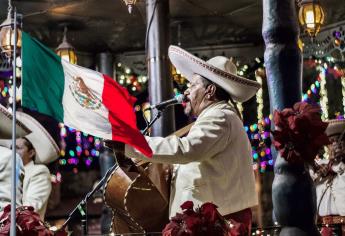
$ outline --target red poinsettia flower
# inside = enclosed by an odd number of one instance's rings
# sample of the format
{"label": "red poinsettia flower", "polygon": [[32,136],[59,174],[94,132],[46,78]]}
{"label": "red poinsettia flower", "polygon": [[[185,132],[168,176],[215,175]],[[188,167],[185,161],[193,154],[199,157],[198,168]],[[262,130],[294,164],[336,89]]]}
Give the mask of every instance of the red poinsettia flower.
{"label": "red poinsettia flower", "polygon": [[192,201],[187,201],[185,202],[180,206],[182,210],[193,210],[194,204]]}
{"label": "red poinsettia flower", "polygon": [[[21,206],[16,209],[16,234],[20,236],[53,236],[53,232],[49,230],[47,226],[42,222],[38,213],[34,212],[34,208],[30,206]],[[4,211],[0,218],[0,236],[5,236],[9,235],[10,231],[11,217],[10,215],[11,211],[11,206],[7,205],[4,209]],[[65,233],[60,236],[68,234],[64,232]]]}
{"label": "red poinsettia flower", "polygon": [[277,150],[280,152],[281,156],[291,163],[295,163],[312,162],[316,156],[319,149],[324,145],[329,144],[329,140],[325,132],[328,123],[322,121],[320,109],[318,106],[311,105],[305,102],[298,102],[291,108],[287,108],[282,111],[274,111],[274,122],[276,126],[276,130],[272,132],[274,137],[273,143]]}
{"label": "red poinsettia flower", "polygon": [[202,236],[206,235],[219,236],[231,236],[235,235],[231,233],[230,226],[217,210],[217,206],[212,203],[205,203],[200,207],[195,210],[193,208],[194,204],[190,200],[181,205],[182,210],[183,208],[183,213],[177,213],[175,217],[172,217],[170,223],[166,225],[162,232],[163,236]]}
{"label": "red poinsettia flower", "polygon": [[239,236],[248,235],[248,234],[247,230],[248,231],[244,225],[244,224],[238,222],[232,219],[230,219],[230,230],[228,236]]}
{"label": "red poinsettia flower", "polygon": [[172,220],[171,222],[170,220],[170,223],[166,225],[162,233],[163,233],[163,236],[179,235],[178,234],[178,233],[180,229],[180,227],[178,223]]}
{"label": "red poinsettia flower", "polygon": [[206,220],[212,224],[213,224],[222,217],[218,211],[217,210],[217,206],[211,203],[208,202],[204,204],[200,207],[201,214],[206,218]]}

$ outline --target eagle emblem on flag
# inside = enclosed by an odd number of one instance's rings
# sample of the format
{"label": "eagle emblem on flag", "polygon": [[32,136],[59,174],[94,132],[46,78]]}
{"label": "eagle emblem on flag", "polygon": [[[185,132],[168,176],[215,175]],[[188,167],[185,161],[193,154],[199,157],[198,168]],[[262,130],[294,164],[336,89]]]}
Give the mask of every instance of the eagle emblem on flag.
{"label": "eagle emblem on flag", "polygon": [[100,99],[92,93],[92,92],[86,85],[84,81],[81,77],[77,76],[74,76],[72,82],[69,86],[69,88],[72,94],[75,99],[82,107],[93,110],[99,109],[101,107],[102,103]]}

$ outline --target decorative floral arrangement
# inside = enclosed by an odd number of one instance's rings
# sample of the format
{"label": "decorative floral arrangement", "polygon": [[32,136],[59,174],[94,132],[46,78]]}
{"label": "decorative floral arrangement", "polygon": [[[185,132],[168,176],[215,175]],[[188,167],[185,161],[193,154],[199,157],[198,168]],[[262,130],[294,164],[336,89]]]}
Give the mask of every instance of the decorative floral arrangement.
{"label": "decorative floral arrangement", "polygon": [[244,226],[234,221],[228,222],[224,219],[217,210],[217,206],[210,202],[205,203],[195,210],[193,209],[194,205],[192,201],[185,201],[181,206],[183,213],[177,213],[175,217],[172,217],[169,223],[165,227],[162,232],[163,236],[203,236],[207,235],[218,236],[226,236],[245,235],[243,234],[234,233],[233,228],[237,232],[245,232]]}
{"label": "decorative floral arrangement", "polygon": [[[47,226],[42,222],[38,213],[34,212],[34,208],[30,206],[21,206],[16,208],[16,235],[21,236],[54,236],[52,235],[59,236],[67,236],[67,233],[63,231],[60,231],[56,234],[49,230]],[[11,216],[11,206],[7,205],[4,209],[4,211],[0,218],[0,236],[6,236],[10,235]]]}
{"label": "decorative floral arrangement", "polygon": [[300,164],[305,162],[312,163],[318,152],[321,147],[330,143],[329,139],[325,133],[328,123],[321,121],[321,111],[319,107],[303,102],[299,102],[294,104],[293,108],[287,108],[282,111],[275,110],[274,115],[274,122],[276,129],[273,133],[274,138],[273,143],[276,149],[278,150],[282,157],[290,163],[295,163]]}

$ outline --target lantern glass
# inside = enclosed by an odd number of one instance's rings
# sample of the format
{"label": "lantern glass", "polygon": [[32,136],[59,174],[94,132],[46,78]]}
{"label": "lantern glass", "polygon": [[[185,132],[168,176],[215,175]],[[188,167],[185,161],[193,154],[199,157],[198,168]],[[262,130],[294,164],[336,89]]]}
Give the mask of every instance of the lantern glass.
{"label": "lantern glass", "polygon": [[62,59],[67,61],[72,64],[77,64],[77,58],[74,47],[67,41],[67,26],[65,26],[64,29],[64,33],[62,43],[58,46],[56,50],[56,54],[60,56]]}
{"label": "lantern glass", "polygon": [[299,19],[300,23],[304,28],[310,36],[314,37],[319,31],[321,26],[324,22],[324,12],[322,8],[319,4],[319,3],[314,0],[306,0],[301,2],[301,5],[299,11]]}
{"label": "lantern glass", "polygon": [[[14,40],[14,32],[15,32],[11,27],[11,25],[5,25],[1,28],[0,33],[0,46],[2,51],[9,55],[13,51],[14,47],[14,45],[16,44],[18,49],[21,48],[22,44],[22,32],[18,27],[17,30],[17,42],[15,43]],[[21,52],[19,51],[21,50],[17,50],[17,53]]]}
{"label": "lantern glass", "polygon": [[72,64],[77,64],[77,57],[75,52],[73,48],[60,48],[56,50],[57,55],[58,55],[63,59],[67,61]]}

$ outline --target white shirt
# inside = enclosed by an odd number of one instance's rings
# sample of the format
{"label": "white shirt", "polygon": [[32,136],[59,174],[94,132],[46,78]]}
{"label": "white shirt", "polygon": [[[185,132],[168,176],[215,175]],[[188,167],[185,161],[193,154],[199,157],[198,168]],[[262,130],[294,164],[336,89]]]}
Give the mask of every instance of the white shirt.
{"label": "white shirt", "polygon": [[[11,189],[12,159],[12,150],[6,147],[0,146],[0,212],[2,212],[5,206],[11,203]],[[23,182],[24,174],[24,169],[23,165],[22,160],[18,154],[16,156],[16,187],[17,185],[16,192],[16,205],[17,207],[22,205]]]}
{"label": "white shirt", "polygon": [[40,164],[36,164],[32,161],[24,166],[25,170],[25,175],[23,189],[23,206],[30,206],[34,207],[35,211],[40,214],[41,219],[44,220],[44,218],[48,201],[51,190],[52,189],[51,180],[49,169],[44,165]]}
{"label": "white shirt", "polygon": [[[319,211],[319,215],[322,216],[336,215],[345,216],[345,164],[341,162],[332,166],[332,170],[337,174],[331,181],[325,181],[316,184],[317,204]],[[328,164],[329,160],[319,160],[317,164]]]}
{"label": "white shirt", "polygon": [[188,200],[193,201],[196,207],[206,202],[212,202],[217,205],[220,213],[224,215],[236,212],[257,205],[258,201],[255,185],[254,174],[252,166],[251,147],[249,140],[243,126],[242,122],[232,109],[228,103],[223,102],[219,102],[208,107],[202,112],[186,137],[169,136],[165,138],[159,137],[147,137],[147,140],[153,152],[153,156],[151,160],[144,156],[138,151],[127,145],[125,147],[125,154],[129,157],[144,159],[148,161],[175,164],[174,173],[171,186],[170,201],[170,217],[181,211],[180,205]]}

